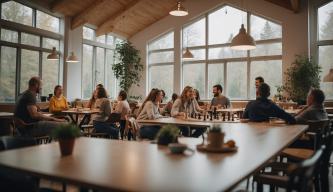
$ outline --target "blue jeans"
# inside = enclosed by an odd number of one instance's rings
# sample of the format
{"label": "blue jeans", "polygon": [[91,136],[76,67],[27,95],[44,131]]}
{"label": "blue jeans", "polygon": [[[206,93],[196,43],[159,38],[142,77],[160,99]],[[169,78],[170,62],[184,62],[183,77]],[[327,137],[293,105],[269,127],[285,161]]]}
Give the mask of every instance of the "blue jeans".
{"label": "blue jeans", "polygon": [[97,133],[106,133],[110,135],[112,139],[118,139],[119,137],[119,130],[114,126],[116,125],[105,122],[97,121],[93,121],[93,125]]}
{"label": "blue jeans", "polygon": [[[196,137],[196,138],[201,136],[206,130],[206,128],[189,127],[186,126],[179,126],[179,128],[183,136],[187,137],[191,136],[189,137]],[[192,130],[196,130],[193,132],[192,134]]]}
{"label": "blue jeans", "polygon": [[159,126],[142,126],[139,130],[140,136],[141,138],[146,139],[154,140],[157,134],[161,127]]}

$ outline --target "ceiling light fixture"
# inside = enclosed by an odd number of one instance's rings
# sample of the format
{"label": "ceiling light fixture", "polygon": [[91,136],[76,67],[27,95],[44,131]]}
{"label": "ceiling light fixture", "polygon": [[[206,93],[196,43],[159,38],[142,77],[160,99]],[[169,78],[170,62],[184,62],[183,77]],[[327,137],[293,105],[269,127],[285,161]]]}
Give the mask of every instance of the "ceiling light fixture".
{"label": "ceiling light fixture", "polygon": [[72,63],[76,63],[80,61],[78,59],[74,53],[75,52],[71,52],[71,53],[67,58],[66,62]]}
{"label": "ceiling light fixture", "polygon": [[177,3],[177,7],[176,9],[169,12],[170,15],[177,16],[184,16],[188,15],[188,11],[182,6],[181,1],[178,1]]}
{"label": "ceiling light fixture", "polygon": [[59,56],[57,52],[55,47],[53,47],[51,53],[47,56],[47,60],[58,60],[59,58]]}

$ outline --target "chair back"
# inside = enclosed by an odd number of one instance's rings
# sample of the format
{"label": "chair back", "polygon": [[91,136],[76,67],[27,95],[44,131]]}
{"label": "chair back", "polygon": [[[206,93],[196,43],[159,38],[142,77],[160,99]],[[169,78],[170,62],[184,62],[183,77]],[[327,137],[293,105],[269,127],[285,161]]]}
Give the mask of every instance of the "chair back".
{"label": "chair back", "polygon": [[308,123],[309,127],[308,132],[312,132],[315,133],[315,143],[314,150],[319,149],[323,144],[324,146],[324,138],[327,137],[330,131],[330,126],[329,128],[330,123],[331,122],[327,119],[323,120],[316,120],[308,121]]}
{"label": "chair back", "polygon": [[25,147],[32,146],[36,145],[36,142],[34,138],[19,137],[11,136],[4,136],[0,137],[0,146],[3,145],[3,149],[6,150],[20,148]]}
{"label": "chair back", "polygon": [[119,123],[121,119],[121,114],[119,113],[111,113],[107,121],[107,122],[112,123]]}
{"label": "chair back", "polygon": [[315,175],[315,170],[319,168],[321,160],[323,157],[325,146],[322,146],[321,148],[317,150],[315,154],[310,158],[298,164],[292,164],[289,168],[290,175],[287,190],[289,192],[295,190],[299,192],[312,192],[313,178]]}
{"label": "chair back", "polygon": [[21,119],[17,117],[14,117],[14,125],[16,129],[16,130],[20,136],[24,136],[28,134],[27,133],[26,129],[27,129],[33,126],[33,124],[30,124],[25,122]]}

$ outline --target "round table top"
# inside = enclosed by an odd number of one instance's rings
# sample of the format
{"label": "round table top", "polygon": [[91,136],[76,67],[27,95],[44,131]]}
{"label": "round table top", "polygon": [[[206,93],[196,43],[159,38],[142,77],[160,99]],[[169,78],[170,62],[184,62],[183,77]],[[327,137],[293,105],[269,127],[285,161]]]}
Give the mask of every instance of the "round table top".
{"label": "round table top", "polygon": [[11,118],[15,115],[13,113],[7,112],[0,112],[0,118]]}

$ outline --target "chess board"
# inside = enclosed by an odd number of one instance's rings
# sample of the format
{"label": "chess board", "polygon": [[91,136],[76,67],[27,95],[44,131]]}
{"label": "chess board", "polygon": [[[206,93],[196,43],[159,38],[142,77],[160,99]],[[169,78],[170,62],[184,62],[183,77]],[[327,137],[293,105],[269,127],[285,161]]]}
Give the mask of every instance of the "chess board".
{"label": "chess board", "polygon": [[238,123],[241,121],[237,118],[234,118],[234,121],[231,120],[233,119],[227,120],[229,119],[225,119],[223,122],[223,119],[219,118],[221,119],[214,119],[210,120],[209,118],[205,120],[201,117],[201,119],[195,118],[188,118],[183,120],[187,121],[196,122],[201,122],[216,123],[235,123],[239,122]]}

